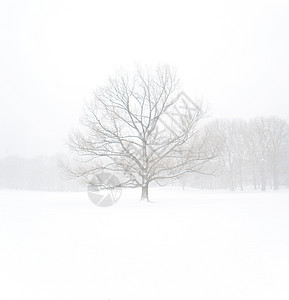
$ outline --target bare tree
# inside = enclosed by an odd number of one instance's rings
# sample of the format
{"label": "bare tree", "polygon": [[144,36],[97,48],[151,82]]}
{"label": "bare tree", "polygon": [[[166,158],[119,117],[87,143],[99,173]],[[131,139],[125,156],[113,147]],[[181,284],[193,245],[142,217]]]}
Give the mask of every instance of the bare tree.
{"label": "bare tree", "polygon": [[233,133],[233,125],[232,121],[228,120],[221,119],[217,119],[210,124],[212,133],[214,132],[215,137],[220,140],[221,146],[222,151],[221,152],[220,158],[222,162],[220,163],[223,165],[222,172],[225,178],[225,182],[227,186],[227,183],[229,187],[233,192],[236,188],[236,172],[235,168],[236,162],[236,154],[235,152],[236,148],[235,137]]}
{"label": "bare tree", "polygon": [[273,187],[275,190],[279,189],[280,181],[280,171],[285,157],[288,152],[288,144],[289,130],[287,122],[277,117],[272,117],[261,120],[266,124],[267,147],[266,160],[267,158],[268,167],[271,177]]}
{"label": "bare tree", "polygon": [[[203,167],[206,163],[217,155],[216,149],[207,149],[206,144],[206,137],[198,132],[198,125],[205,115],[201,106],[193,102],[184,94],[178,94],[178,81],[174,72],[167,66],[157,68],[155,72],[144,71],[138,68],[133,76],[121,73],[109,80],[107,85],[96,90],[93,101],[87,104],[81,121],[84,130],[76,131],[69,136],[68,143],[70,149],[78,155],[79,165],[74,168],[70,167],[65,169],[74,177],[83,177],[88,184],[91,176],[103,172],[114,172],[120,179],[119,187],[142,187],[141,199],[149,201],[148,193],[149,183],[154,182],[160,183],[164,180],[177,178],[189,172],[203,172]],[[102,183],[98,182],[99,187],[106,188]]]}

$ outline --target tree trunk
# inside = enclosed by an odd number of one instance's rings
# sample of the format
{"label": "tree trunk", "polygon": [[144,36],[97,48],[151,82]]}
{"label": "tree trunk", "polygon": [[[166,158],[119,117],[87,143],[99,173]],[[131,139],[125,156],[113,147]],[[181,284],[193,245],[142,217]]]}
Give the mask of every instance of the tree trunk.
{"label": "tree trunk", "polygon": [[278,190],[279,188],[279,184],[278,175],[276,170],[274,170],[273,175],[273,186],[274,190]]}
{"label": "tree trunk", "polygon": [[253,171],[253,178],[254,190],[257,190],[258,189],[256,177],[255,171]]}
{"label": "tree trunk", "polygon": [[148,184],[143,186],[142,185],[142,190],[141,201],[145,201],[149,202],[148,191]]}
{"label": "tree trunk", "polygon": [[261,177],[261,190],[264,191],[266,190],[266,178],[264,174],[262,174]]}
{"label": "tree trunk", "polygon": [[278,176],[279,177],[276,161],[276,159],[274,159],[272,167],[272,178],[273,188],[274,190],[278,190],[279,188],[279,180]]}
{"label": "tree trunk", "polygon": [[240,174],[240,188],[242,192],[243,190],[243,174],[241,164],[239,168],[239,174],[240,172],[239,176]]}
{"label": "tree trunk", "polygon": [[230,174],[231,172],[230,176],[231,186],[231,191],[235,191],[235,185],[233,175],[231,170]]}

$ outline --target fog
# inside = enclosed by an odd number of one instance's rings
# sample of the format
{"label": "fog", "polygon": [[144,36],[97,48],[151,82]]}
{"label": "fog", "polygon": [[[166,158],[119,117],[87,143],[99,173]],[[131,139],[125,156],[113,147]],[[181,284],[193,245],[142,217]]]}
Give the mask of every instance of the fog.
{"label": "fog", "polygon": [[210,115],[214,117],[231,118],[248,118],[273,115],[289,120],[288,104],[289,94],[288,82],[289,74],[289,41],[288,37],[289,19],[289,1],[157,1],[148,1],[144,2],[126,1],[25,1],[2,1],[0,5],[0,32],[1,38],[0,59],[1,105],[0,116],[1,158],[13,155],[29,158],[39,155],[53,155],[58,152],[66,151],[65,140],[69,131],[78,124],[78,119],[81,114],[84,100],[92,97],[93,90],[102,83],[119,68],[129,69],[138,64],[154,66],[160,63],[166,63],[175,67],[182,82],[182,88],[191,97],[203,98],[208,104]]}
{"label": "fog", "polygon": [[7,300],[193,300],[289,300],[289,295],[289,103],[289,0],[168,0],[102,0],[0,0],[0,276],[0,299]]}

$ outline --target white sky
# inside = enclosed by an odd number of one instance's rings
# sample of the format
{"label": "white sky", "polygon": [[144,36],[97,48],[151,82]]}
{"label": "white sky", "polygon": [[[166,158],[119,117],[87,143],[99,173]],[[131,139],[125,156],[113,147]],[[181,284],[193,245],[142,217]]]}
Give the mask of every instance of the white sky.
{"label": "white sky", "polygon": [[246,117],[274,114],[289,120],[289,1],[274,0],[226,1],[213,0],[185,1],[119,1],[27,0],[0,0],[0,97],[1,101],[0,118],[0,157],[15,154],[30,156],[41,154],[51,154],[64,149],[64,140],[72,127],[77,125],[84,99],[89,99],[94,88],[105,81],[107,77],[120,67],[130,67],[137,63],[153,65],[167,63],[177,68],[185,91],[192,97],[203,97],[210,105],[210,114],[219,117]]}

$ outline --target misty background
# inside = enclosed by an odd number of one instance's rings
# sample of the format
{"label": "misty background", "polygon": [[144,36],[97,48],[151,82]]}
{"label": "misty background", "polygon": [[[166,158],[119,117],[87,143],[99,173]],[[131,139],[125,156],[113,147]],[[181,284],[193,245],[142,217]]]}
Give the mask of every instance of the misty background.
{"label": "misty background", "polygon": [[[133,68],[136,63],[152,66],[163,63],[175,66],[182,81],[182,89],[192,98],[200,98],[207,102],[211,119],[242,119],[249,123],[256,117],[277,116],[286,122],[289,121],[288,99],[289,59],[288,17],[289,1],[203,1],[195,3],[188,1],[169,2],[163,1],[148,1],[141,3],[134,1],[37,1],[18,1],[2,1],[0,5],[0,33],[1,37],[0,60],[1,103],[0,116],[0,187],[8,188],[62,190],[78,189],[76,182],[65,182],[59,173],[58,160],[66,154],[65,140],[70,130],[78,126],[78,120],[82,112],[84,101],[92,99],[92,92],[120,67]],[[261,166],[265,158],[257,158],[259,164],[252,168],[251,155],[243,160],[240,170],[240,157],[235,153],[235,163],[231,170],[226,164],[227,173],[218,179],[194,180],[194,184],[199,187],[232,188],[241,188],[240,171],[246,178],[244,185],[261,187]],[[283,165],[279,178],[281,186],[288,186],[288,147],[281,150],[277,166]],[[267,153],[266,164],[267,186],[274,189],[272,169]]]}

